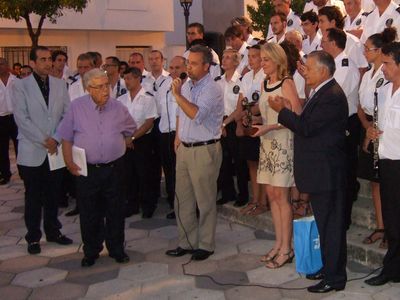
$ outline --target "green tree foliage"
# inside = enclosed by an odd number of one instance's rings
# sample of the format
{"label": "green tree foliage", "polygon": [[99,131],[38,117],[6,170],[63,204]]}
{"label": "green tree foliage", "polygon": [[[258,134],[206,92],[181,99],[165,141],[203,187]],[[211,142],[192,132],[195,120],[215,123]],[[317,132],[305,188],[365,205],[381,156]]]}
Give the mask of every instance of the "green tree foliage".
{"label": "green tree foliage", "polygon": [[[17,22],[25,20],[28,32],[32,42],[32,47],[37,46],[42,27],[45,20],[46,19],[55,24],[57,18],[63,15],[63,9],[72,9],[77,12],[82,12],[86,7],[89,0],[0,0],[0,17],[3,18],[15,20]],[[39,22],[36,31],[32,28],[31,17],[32,13],[40,16]]]}
{"label": "green tree foliage", "polygon": [[[253,26],[256,31],[261,31],[264,37],[266,37],[268,32],[268,27],[270,18],[273,8],[270,0],[257,0],[257,5],[255,6],[248,5],[247,8],[251,19],[253,23]],[[291,8],[295,13],[301,14],[303,10],[305,4],[305,0],[292,0]]]}

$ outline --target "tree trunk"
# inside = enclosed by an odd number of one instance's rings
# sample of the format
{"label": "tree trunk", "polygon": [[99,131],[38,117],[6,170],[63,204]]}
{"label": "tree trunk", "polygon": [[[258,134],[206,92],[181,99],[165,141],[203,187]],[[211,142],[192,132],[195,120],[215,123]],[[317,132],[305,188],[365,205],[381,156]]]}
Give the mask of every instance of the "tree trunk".
{"label": "tree trunk", "polygon": [[36,29],[36,33],[33,29],[32,24],[30,20],[30,15],[28,14],[26,14],[22,17],[25,19],[27,27],[28,32],[31,39],[32,44],[32,48],[37,47],[38,45],[39,39],[44,21],[46,17],[42,15],[39,21],[37,31]]}

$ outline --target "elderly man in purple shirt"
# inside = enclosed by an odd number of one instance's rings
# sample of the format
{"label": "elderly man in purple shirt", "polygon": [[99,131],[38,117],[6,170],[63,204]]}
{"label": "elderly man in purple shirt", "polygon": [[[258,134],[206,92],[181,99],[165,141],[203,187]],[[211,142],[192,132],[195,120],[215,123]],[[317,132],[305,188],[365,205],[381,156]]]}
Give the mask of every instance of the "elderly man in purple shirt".
{"label": "elderly man in purple shirt", "polygon": [[[124,251],[124,206],[123,191],[121,174],[123,174],[123,156],[126,150],[126,146],[132,143],[131,137],[136,129],[136,125],[125,106],[110,97],[110,86],[107,75],[99,69],[94,69],[84,74],[83,85],[89,94],[76,99],[71,104],[69,109],[56,132],[61,136],[64,159],[68,170],[77,177],[77,195],[80,212],[80,219],[84,256],[81,262],[82,267],[92,266],[102,250],[104,239],[110,256],[120,263],[127,263],[130,259]],[[79,176],[80,168],[73,162],[72,151],[72,145],[85,149],[88,171],[88,177]]]}

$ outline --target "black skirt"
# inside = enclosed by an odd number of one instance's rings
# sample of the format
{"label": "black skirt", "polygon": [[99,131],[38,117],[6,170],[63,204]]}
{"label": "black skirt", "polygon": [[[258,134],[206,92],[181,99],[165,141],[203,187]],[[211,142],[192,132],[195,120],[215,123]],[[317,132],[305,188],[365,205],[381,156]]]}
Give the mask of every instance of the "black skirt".
{"label": "black skirt", "polygon": [[[361,133],[361,137],[359,151],[359,155],[358,166],[357,175],[359,178],[374,182],[379,182],[379,179],[374,176],[373,162],[373,158],[372,147],[367,147],[370,151],[370,153],[366,153],[362,148],[363,143],[366,135],[366,130],[362,126]],[[372,121],[372,117],[368,115],[367,114],[367,119],[368,121]]]}

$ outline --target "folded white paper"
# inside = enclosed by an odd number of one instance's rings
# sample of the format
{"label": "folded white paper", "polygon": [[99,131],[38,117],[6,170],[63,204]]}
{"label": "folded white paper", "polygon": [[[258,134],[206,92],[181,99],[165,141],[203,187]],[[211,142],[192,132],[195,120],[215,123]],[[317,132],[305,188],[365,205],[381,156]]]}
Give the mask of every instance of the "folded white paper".
{"label": "folded white paper", "polygon": [[[79,174],[83,176],[87,176],[87,164],[86,159],[85,150],[76,146],[72,146],[72,151],[73,161],[76,165],[80,167],[80,169]],[[56,170],[62,168],[66,166],[64,160],[61,146],[58,146],[58,150],[57,153],[51,154],[53,155],[48,154],[49,165],[50,167],[50,171]]]}

